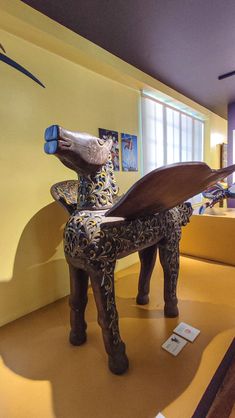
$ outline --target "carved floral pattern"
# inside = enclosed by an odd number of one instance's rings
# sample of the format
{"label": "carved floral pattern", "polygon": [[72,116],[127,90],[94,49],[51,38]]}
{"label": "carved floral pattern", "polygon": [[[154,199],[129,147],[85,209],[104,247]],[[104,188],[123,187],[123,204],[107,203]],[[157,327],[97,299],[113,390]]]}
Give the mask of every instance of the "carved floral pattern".
{"label": "carved floral pattern", "polygon": [[106,165],[102,166],[100,170],[94,175],[80,176],[80,186],[78,192],[78,201],[79,207],[86,209],[101,209],[108,208],[112,206],[114,202],[113,198],[118,194],[118,188],[114,177],[113,166],[110,154]]}
{"label": "carved floral pattern", "polygon": [[105,222],[108,218],[104,218],[104,211],[76,211],[70,218],[65,228],[64,237],[64,248],[66,257],[80,259],[86,266],[88,271],[92,271],[99,272],[100,281],[100,285],[103,290],[103,296],[106,301],[106,308],[109,315],[109,326],[112,332],[113,338],[113,343],[116,345],[121,341],[118,326],[118,316],[115,303],[113,275],[116,261],[116,259],[126,255],[157,243],[164,248],[171,275],[172,281],[169,286],[169,299],[176,299],[176,283],[178,275],[178,262],[179,252],[178,245],[181,235],[181,226],[186,225],[192,213],[192,209],[190,203],[185,203],[170,210],[158,214],[132,220],[123,220],[111,222]]}
{"label": "carved floral pattern", "polygon": [[95,175],[79,176],[79,180],[67,180],[53,185],[51,189],[51,193],[54,199],[63,205],[70,214],[73,214],[76,209],[102,209],[109,208],[119,199],[118,195],[118,188],[114,176],[112,160],[111,161],[111,154],[107,162]]}
{"label": "carved floral pattern", "polygon": [[63,205],[67,211],[71,214],[77,209],[78,184],[79,184],[78,180],[68,180],[54,184],[51,188],[51,193],[54,199]]}

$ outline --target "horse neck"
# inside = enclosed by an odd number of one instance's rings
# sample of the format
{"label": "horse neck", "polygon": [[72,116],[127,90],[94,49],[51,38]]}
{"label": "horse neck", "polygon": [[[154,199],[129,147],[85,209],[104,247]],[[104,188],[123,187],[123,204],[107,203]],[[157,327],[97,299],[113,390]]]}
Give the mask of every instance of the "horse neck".
{"label": "horse neck", "polygon": [[102,166],[100,170],[94,175],[80,176],[79,179],[78,200],[78,204],[79,208],[88,209],[103,209],[112,207],[114,202],[114,198],[118,193],[118,188],[115,180],[112,161],[110,156],[106,164]]}

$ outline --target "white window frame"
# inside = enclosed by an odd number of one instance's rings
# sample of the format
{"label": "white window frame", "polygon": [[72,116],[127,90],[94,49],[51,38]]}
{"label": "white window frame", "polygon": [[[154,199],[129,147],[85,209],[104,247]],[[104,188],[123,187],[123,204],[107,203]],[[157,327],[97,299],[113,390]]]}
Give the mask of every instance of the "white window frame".
{"label": "white window frame", "polygon": [[[194,114],[185,112],[175,106],[175,107],[142,93],[141,103],[142,115],[142,138],[143,142],[142,146],[143,154],[143,161],[142,163],[144,175],[145,174],[152,170],[161,166],[177,162],[196,161],[204,161],[205,123],[203,119],[195,116]],[[182,158],[183,153],[182,144],[183,137],[182,124],[183,116],[187,117],[186,124],[190,123],[192,126],[190,127],[191,131],[188,137],[192,146],[185,150],[184,153],[190,152],[190,157]],[[171,155],[171,159],[169,162],[169,147],[167,150],[167,130],[171,129],[167,123],[167,112],[169,115],[169,110],[172,110],[173,126],[173,137],[171,137],[173,144]],[[178,113],[179,122],[175,125],[178,147],[179,147],[178,151],[176,145],[176,152],[180,158],[174,158],[174,118]],[[160,139],[161,143],[159,147],[162,154],[158,155],[157,144],[157,131],[159,131],[162,125],[162,133]],[[202,199],[201,195],[197,195],[190,201],[194,204],[201,203]],[[149,101],[146,105],[146,100],[154,102],[152,109],[152,114],[147,115],[147,105],[151,104]],[[196,131],[199,126],[202,131],[202,135],[197,136]],[[157,118],[157,112],[162,114],[159,121],[159,114]],[[186,140],[187,142],[187,127],[186,129]],[[151,129],[148,125],[152,122]],[[161,160],[161,164],[157,163]]]}

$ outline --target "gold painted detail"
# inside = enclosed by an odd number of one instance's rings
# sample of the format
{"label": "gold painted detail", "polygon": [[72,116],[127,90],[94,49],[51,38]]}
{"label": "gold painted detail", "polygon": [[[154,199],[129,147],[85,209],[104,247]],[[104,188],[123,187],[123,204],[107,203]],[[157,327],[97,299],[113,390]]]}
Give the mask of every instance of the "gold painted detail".
{"label": "gold painted detail", "polygon": [[115,180],[114,176],[112,160],[111,161],[111,156],[110,154],[106,165],[102,166],[100,170],[94,175],[80,176],[80,186],[78,192],[79,193],[78,202],[79,207],[86,209],[97,209],[108,208],[112,206],[114,202],[114,198],[118,192],[118,187]]}
{"label": "gold painted detail", "polygon": [[106,309],[109,314],[110,326],[113,336],[113,343],[116,345],[121,341],[118,328],[118,316],[115,303],[114,292],[114,271],[116,260],[119,256],[123,256],[158,243],[160,247],[164,247],[168,265],[171,270],[172,282],[170,288],[170,298],[176,298],[175,292],[178,273],[179,241],[181,237],[181,226],[186,224],[192,214],[192,208],[189,203],[185,203],[170,210],[154,215],[147,216],[142,218],[117,222],[110,224],[106,223],[102,224],[104,216],[102,212],[97,214],[93,211],[76,211],[70,218],[65,228],[64,237],[64,246],[65,254],[70,257],[83,260],[87,268],[95,272],[100,280],[100,284],[106,304]]}
{"label": "gold painted detail", "polygon": [[79,181],[77,180],[66,180],[53,185],[51,188],[51,193],[54,199],[63,205],[67,211],[71,214],[77,209],[77,205],[78,189]]}

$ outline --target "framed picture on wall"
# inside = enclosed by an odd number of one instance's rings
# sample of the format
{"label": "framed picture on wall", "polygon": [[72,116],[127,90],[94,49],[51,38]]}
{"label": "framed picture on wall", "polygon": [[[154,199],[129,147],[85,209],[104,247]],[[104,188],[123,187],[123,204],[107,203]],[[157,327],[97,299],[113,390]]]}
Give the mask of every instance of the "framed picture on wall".
{"label": "framed picture on wall", "polygon": [[221,146],[221,153],[220,157],[221,163],[221,168],[227,167],[228,163],[227,158],[227,143],[222,143]]}
{"label": "framed picture on wall", "polygon": [[120,156],[119,149],[118,132],[101,128],[99,128],[99,138],[106,140],[108,139],[112,139],[113,143],[113,145],[111,151],[112,159],[114,170],[115,171],[119,171],[120,169],[120,161],[119,154]]}
{"label": "framed picture on wall", "polygon": [[122,154],[122,170],[125,171],[138,171],[138,153],[137,140],[137,136],[123,133],[121,134]]}

